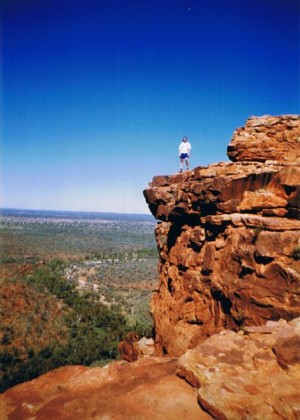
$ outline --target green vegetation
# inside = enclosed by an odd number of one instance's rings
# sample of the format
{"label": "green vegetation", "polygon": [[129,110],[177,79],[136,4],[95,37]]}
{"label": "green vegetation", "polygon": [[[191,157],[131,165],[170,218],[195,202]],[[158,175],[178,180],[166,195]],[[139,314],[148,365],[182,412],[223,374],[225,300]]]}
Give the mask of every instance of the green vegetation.
{"label": "green vegetation", "polygon": [[129,331],[136,331],[140,337],[152,335],[153,323],[149,311],[149,302],[153,291],[157,286],[157,264],[158,256],[153,232],[155,222],[126,220],[46,219],[31,217],[5,217],[0,222],[0,240],[2,245],[0,249],[0,298],[4,305],[0,309],[0,386],[2,391],[18,383],[31,379],[57,367],[71,364],[102,365],[118,357],[117,345]]}
{"label": "green vegetation", "polygon": [[[1,371],[3,372],[1,384],[2,391],[13,385],[35,377],[47,371],[63,365],[78,364],[89,365],[98,360],[108,360],[117,358],[117,344],[129,330],[125,318],[121,314],[117,306],[107,307],[97,301],[95,295],[91,294],[82,295],[77,292],[74,285],[66,282],[51,265],[39,268],[31,275],[26,278],[26,282],[29,287],[39,293],[39,297],[47,300],[50,295],[55,295],[64,309],[63,319],[65,330],[65,338],[53,339],[37,351],[27,345],[22,351],[12,344],[17,337],[17,331],[13,331],[9,325],[2,329],[2,350],[0,354]],[[30,322],[30,313],[25,314]],[[38,333],[38,331],[31,331],[31,333]],[[47,317],[47,311],[43,315]]]}
{"label": "green vegetation", "polygon": [[0,235],[1,241],[0,260],[5,261],[9,260],[19,262],[26,260],[35,261],[39,259],[63,259],[74,260],[93,259],[98,257],[114,258],[127,253],[135,252],[141,255],[150,253],[157,256],[154,238],[154,223],[129,220],[74,219],[66,218],[60,219],[52,218],[18,217],[2,217],[0,224]]}

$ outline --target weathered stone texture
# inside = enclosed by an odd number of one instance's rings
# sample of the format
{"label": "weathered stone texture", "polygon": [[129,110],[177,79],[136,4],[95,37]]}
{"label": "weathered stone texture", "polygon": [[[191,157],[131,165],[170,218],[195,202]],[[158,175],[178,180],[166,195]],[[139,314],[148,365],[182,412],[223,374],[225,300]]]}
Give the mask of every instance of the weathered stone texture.
{"label": "weathered stone texture", "polygon": [[198,390],[198,399],[202,407],[206,409],[215,419],[298,419],[300,414],[300,395],[298,387],[300,376],[300,360],[299,356],[300,336],[300,317],[289,323],[283,320],[276,322],[268,322],[265,326],[246,328],[242,331],[236,332],[227,330],[211,337],[194,349],[187,351],[178,361],[178,374],[183,377]]}
{"label": "weathered stone texture", "polygon": [[[154,216],[161,221],[156,227],[156,237],[160,258],[159,266],[160,282],[158,292],[154,295],[151,306],[155,324],[157,354],[181,355],[186,349],[193,347],[207,336],[226,328],[238,328],[249,325],[260,325],[267,321],[282,318],[289,320],[300,315],[300,262],[294,252],[300,244],[300,161],[296,162],[300,154],[300,129],[298,116],[250,118],[244,129],[238,129],[239,142],[254,153],[246,155],[253,161],[232,163],[227,162],[201,167],[182,174],[155,177],[144,192],[145,198]],[[283,154],[282,140],[288,143],[288,151],[284,153],[284,161],[276,157]],[[235,160],[242,160],[242,148]],[[252,137],[259,133],[259,143]],[[263,133],[268,133],[268,141],[263,137]]]}
{"label": "weathered stone texture", "polygon": [[176,360],[169,358],[155,358],[147,357],[132,363],[121,361],[112,363],[104,368],[94,367],[74,366],[64,367],[47,373],[34,380],[13,387],[0,396],[0,413],[1,420],[24,420],[37,419],[54,420],[61,419],[65,420],[82,419],[112,419],[116,420],[135,419],[145,420],[150,419],[173,420],[174,418],[200,420],[210,419],[212,417],[202,410],[199,405],[194,391],[189,385],[175,374],[176,368]]}
{"label": "weathered stone texture", "polygon": [[182,174],[155,177],[144,195],[154,216],[160,220],[155,231],[159,257],[160,285],[150,304],[155,324],[155,355],[180,356],[179,361],[172,357],[154,357],[153,340],[139,339],[134,333],[129,334],[119,346],[121,357],[133,363],[119,361],[102,368],[90,368],[75,366],[57,369],[29,382],[15,386],[0,396],[0,411],[3,419],[132,419],[210,419],[300,419],[300,219],[300,207],[299,116],[249,118],[245,127],[236,131],[228,152],[231,159],[236,161],[201,167]]}
{"label": "weathered stone texture", "polygon": [[296,162],[300,163],[300,153],[299,148],[300,138],[299,134],[300,128],[300,119],[299,115],[286,115],[281,117],[265,116],[259,118],[255,117],[249,118],[244,127],[236,130],[229,146],[227,150],[228,157],[233,161],[259,161],[264,162],[268,160],[273,160],[287,162]]}

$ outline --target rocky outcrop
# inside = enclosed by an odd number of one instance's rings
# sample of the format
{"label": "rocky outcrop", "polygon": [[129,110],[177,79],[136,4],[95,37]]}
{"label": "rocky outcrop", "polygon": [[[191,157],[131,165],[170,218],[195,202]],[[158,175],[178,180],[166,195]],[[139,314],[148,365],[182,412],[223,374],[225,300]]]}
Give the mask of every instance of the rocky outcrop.
{"label": "rocky outcrop", "polygon": [[131,362],[136,361],[138,358],[139,349],[138,344],[138,335],[133,332],[131,332],[125,336],[124,340],[119,343],[118,348],[120,355],[120,357],[124,360]]}
{"label": "rocky outcrop", "polygon": [[179,360],[178,374],[182,376],[198,390],[198,399],[200,403],[215,419],[294,419],[299,418],[299,391],[298,386],[300,379],[300,317],[288,323],[283,320],[277,322],[268,321],[265,326],[246,328],[238,333],[228,330],[211,337],[194,349],[186,352]]}
{"label": "rocky outcrop", "polygon": [[182,174],[155,177],[144,193],[150,209],[159,222],[156,228],[156,237],[159,254],[160,283],[151,305],[155,326],[155,348],[157,357],[153,357],[153,340],[141,339],[130,333],[119,346],[121,357],[134,363],[122,361],[114,362],[104,368],[76,366],[62,368],[49,372],[34,380],[11,388],[0,397],[0,411],[3,419],[72,419],[76,418],[139,419],[172,419],[176,418],[199,419],[299,419],[300,341],[300,208],[299,116],[294,116],[250,118],[245,127],[236,131],[228,150],[229,157],[235,161],[200,167]]}
{"label": "rocky outcrop", "polygon": [[233,161],[260,161],[264,162],[268,160],[273,160],[285,162],[296,162],[300,163],[300,154],[299,145],[300,139],[299,135],[300,127],[299,115],[284,115],[286,116],[276,117],[266,116],[258,118],[254,117],[249,118],[244,127],[238,129],[234,132],[234,136],[227,150],[228,157]]}
{"label": "rocky outcrop", "polygon": [[237,130],[229,147],[228,156],[237,162],[224,162],[195,169],[181,174],[155,177],[144,192],[146,200],[153,215],[160,220],[156,228],[156,237],[160,258],[159,264],[160,282],[159,287],[152,300],[152,309],[155,325],[156,354],[180,355],[190,348],[194,347],[208,336],[226,328],[237,329],[251,325],[262,325],[268,320],[291,319],[300,315],[300,161],[300,116],[295,116],[249,118],[245,127]]}
{"label": "rocky outcrop", "polygon": [[132,363],[122,361],[114,362],[102,368],[98,367],[90,368],[79,366],[64,367],[45,374],[35,380],[18,385],[10,389],[0,396],[1,420],[50,419],[72,419],[76,418],[93,419],[183,419],[295,419],[299,418],[300,342],[300,318],[287,322],[282,319],[276,322],[270,320],[263,326],[246,327],[239,331],[225,330],[211,337],[179,358],[161,357],[143,357]]}
{"label": "rocky outcrop", "polygon": [[72,366],[60,368],[41,376],[35,380],[18,385],[5,392],[0,398],[0,416],[2,420],[56,419],[112,419],[116,420],[121,419],[181,419],[203,420],[212,418],[199,407],[194,390],[190,385],[175,374],[177,367],[176,360],[171,358],[144,358],[133,363],[129,363],[121,361],[112,363],[104,368],[97,367],[91,368],[80,366]]}
{"label": "rocky outcrop", "polygon": [[118,347],[120,358],[129,362],[135,361],[139,358],[147,356],[154,356],[155,352],[154,347],[154,341],[152,338],[148,338],[144,337],[139,340],[138,334],[131,332],[125,336],[124,340],[119,343]]}

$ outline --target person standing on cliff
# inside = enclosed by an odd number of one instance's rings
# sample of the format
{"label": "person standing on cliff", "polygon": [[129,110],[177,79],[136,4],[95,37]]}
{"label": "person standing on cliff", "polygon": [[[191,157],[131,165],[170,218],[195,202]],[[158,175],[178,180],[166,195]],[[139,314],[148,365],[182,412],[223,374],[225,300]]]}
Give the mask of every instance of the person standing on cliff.
{"label": "person standing on cliff", "polygon": [[181,143],[180,142],[179,149],[180,166],[180,170],[179,172],[181,173],[183,169],[183,162],[185,161],[187,171],[188,169],[189,171],[189,159],[190,157],[191,145],[186,136],[184,136]]}

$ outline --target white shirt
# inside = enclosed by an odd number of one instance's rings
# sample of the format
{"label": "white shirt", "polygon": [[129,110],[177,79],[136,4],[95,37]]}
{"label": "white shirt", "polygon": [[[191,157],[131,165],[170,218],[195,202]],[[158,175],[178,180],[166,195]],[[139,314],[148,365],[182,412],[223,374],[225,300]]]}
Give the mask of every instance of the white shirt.
{"label": "white shirt", "polygon": [[190,155],[191,145],[188,141],[186,142],[182,141],[179,146],[179,155],[183,153],[188,153],[188,155]]}

